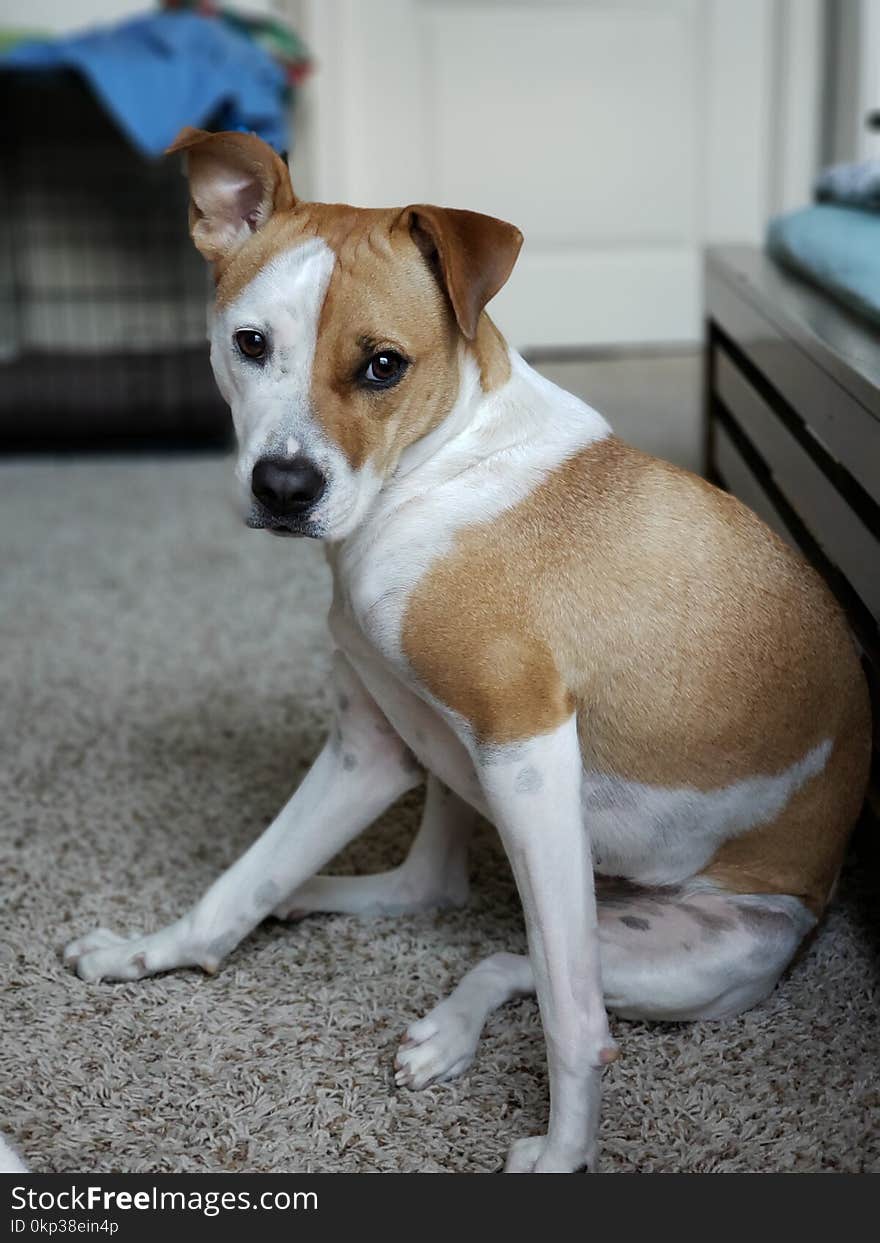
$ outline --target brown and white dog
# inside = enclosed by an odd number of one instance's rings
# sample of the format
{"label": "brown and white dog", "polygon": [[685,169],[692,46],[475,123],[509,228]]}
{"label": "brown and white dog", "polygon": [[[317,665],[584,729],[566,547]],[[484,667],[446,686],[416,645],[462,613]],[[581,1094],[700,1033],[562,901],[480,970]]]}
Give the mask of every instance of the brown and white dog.
{"label": "brown and white dog", "polygon": [[[194,243],[213,266],[218,290],[210,356],[219,386],[232,409],[239,445],[237,468],[251,526],[326,539],[336,588],[329,623],[336,645],[336,722],[323,751],[277,820],[186,916],[155,934],[126,939],[99,929],[65,951],[83,979],[130,980],[189,964],[211,971],[264,917],[311,912],[406,912],[467,897],[466,838],[477,813],[493,821],[508,854],[524,906],[530,955],[497,954],[476,966],[445,1001],[410,1027],[397,1057],[397,1082],[415,1088],[458,1074],[469,1064],[488,1013],[515,994],[537,992],[547,1043],[551,1099],[548,1132],[513,1144],[510,1171],[569,1171],[595,1166],[601,1067],[616,1055],[605,1012],[649,1020],[713,1019],[734,1014],[766,998],[828,902],[866,785],[870,711],[857,653],[837,605],[815,573],[740,503],[701,480],[622,444],[598,413],[537,375],[506,344],[483,310],[511,273],[522,239],[513,226],[478,214],[423,206],[378,211],[296,201],[285,164],[254,136],[187,130],[172,149],[187,152]],[[424,775],[428,774],[424,819],[406,862],[388,874],[358,878],[315,875],[333,855]]]}

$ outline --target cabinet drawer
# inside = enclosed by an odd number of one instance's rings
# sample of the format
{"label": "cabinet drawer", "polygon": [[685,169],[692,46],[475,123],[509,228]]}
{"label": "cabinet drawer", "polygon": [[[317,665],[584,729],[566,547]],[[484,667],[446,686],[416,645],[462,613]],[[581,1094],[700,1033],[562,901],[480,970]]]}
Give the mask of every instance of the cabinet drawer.
{"label": "cabinet drawer", "polygon": [[770,472],[776,485],[830,561],[836,565],[874,616],[880,615],[880,541],[853,510],[845,497],[722,349],[715,355],[715,390],[728,413],[739,426]]}
{"label": "cabinet drawer", "polygon": [[765,523],[793,547],[799,550],[799,545],[788,529],[784,521],[723,425],[719,422],[714,429],[714,464],[725,488],[751,508]]}
{"label": "cabinet drawer", "polygon": [[[783,330],[768,315],[769,305],[760,309],[748,298],[742,282],[734,289],[727,278],[723,278],[710,266],[707,290],[713,322],[734,342],[746,359],[807,423],[834,458],[880,503],[880,394],[862,372],[876,373],[878,352],[875,332],[867,325],[859,329],[823,296],[773,268],[772,276],[780,306],[792,311],[791,301],[813,303],[813,310],[806,318],[812,329],[809,343],[795,341],[796,328]],[[842,354],[842,363],[835,368],[828,349],[815,337],[821,323],[827,328],[840,321],[838,331],[833,334],[836,347]],[[843,372],[852,372],[845,384]]]}

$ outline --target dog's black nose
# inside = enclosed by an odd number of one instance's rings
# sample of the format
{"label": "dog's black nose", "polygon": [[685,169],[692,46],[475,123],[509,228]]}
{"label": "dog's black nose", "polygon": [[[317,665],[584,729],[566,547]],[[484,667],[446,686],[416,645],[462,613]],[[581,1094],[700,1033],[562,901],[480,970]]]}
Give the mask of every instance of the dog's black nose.
{"label": "dog's black nose", "polygon": [[252,471],[252,490],[255,496],[269,513],[278,518],[301,514],[317,501],[323,492],[326,482],[324,475],[302,454],[291,457],[271,457],[258,460]]}

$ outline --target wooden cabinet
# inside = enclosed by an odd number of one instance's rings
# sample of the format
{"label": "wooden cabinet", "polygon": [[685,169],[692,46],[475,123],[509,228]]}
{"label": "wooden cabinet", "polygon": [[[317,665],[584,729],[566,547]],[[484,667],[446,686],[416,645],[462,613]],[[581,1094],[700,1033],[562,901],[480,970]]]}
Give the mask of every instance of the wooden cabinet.
{"label": "wooden cabinet", "polygon": [[875,768],[870,807],[880,820],[880,333],[835,304],[820,291],[783,272],[761,252],[750,248],[722,248],[708,251],[705,269],[706,310],[706,474],[750,505],[770,526],[802,551],[821,572],[845,608],[864,655],[875,710]]}

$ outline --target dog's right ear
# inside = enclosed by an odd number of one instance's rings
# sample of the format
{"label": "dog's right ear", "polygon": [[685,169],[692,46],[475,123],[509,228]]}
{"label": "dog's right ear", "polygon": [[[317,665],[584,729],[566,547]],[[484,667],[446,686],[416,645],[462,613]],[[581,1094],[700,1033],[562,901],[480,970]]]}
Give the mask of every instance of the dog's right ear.
{"label": "dog's right ear", "polygon": [[237,132],[212,133],[186,126],[165,153],[185,152],[190,189],[190,230],[195,246],[212,263],[228,260],[252,234],[264,226],[275,212],[293,208],[295,198],[287,165],[265,142],[254,135]]}

